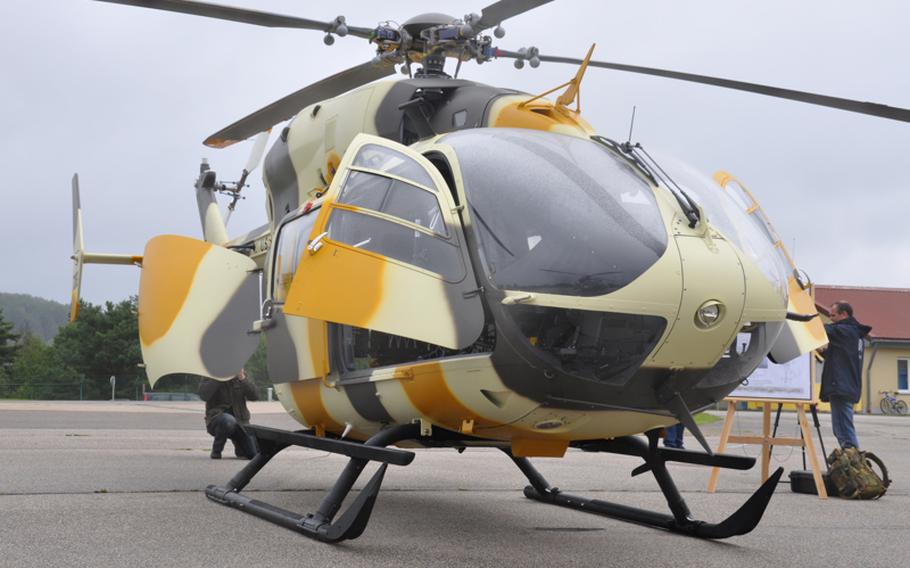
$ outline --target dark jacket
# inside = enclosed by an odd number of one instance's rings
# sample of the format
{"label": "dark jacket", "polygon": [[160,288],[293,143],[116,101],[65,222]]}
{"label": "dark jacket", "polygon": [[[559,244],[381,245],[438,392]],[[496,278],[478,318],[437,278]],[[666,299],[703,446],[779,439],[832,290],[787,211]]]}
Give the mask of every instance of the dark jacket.
{"label": "dark jacket", "polygon": [[207,426],[218,416],[224,412],[229,412],[242,424],[249,424],[250,414],[246,404],[247,400],[258,400],[259,398],[255,385],[248,379],[242,381],[235,377],[227,381],[222,381],[206,378],[200,382],[199,395],[206,403],[205,421]]}
{"label": "dark jacket", "polygon": [[824,402],[828,402],[832,396],[844,398],[854,403],[858,402],[861,397],[861,385],[863,350],[863,338],[867,336],[872,328],[861,324],[851,316],[841,321],[824,326],[829,339],[829,345],[823,354],[825,359],[820,394],[820,399]]}

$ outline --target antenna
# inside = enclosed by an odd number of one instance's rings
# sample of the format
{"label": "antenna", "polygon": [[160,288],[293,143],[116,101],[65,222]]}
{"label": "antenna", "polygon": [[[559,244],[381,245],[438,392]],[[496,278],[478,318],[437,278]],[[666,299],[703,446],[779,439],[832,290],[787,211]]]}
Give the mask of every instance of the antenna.
{"label": "antenna", "polygon": [[628,140],[628,142],[631,146],[631,141],[634,125],[635,115],[636,111],[636,107],[637,106],[633,105],[633,109],[631,117],[629,133]]}

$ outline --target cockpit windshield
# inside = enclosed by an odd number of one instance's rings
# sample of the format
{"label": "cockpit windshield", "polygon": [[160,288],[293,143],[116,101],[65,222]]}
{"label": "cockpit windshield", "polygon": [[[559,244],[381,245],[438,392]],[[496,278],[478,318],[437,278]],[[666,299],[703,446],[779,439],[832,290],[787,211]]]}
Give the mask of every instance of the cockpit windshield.
{"label": "cockpit windshield", "polygon": [[502,289],[534,291],[542,293],[588,296],[607,294],[628,284],[651,266],[666,251],[667,235],[652,189],[627,163],[599,144],[586,139],[533,130],[496,128],[459,131],[447,135],[440,141],[453,147],[458,157],[473,226],[478,236],[485,270],[492,282]]}
{"label": "cockpit windshield", "polygon": [[774,240],[767,228],[758,217],[747,212],[748,205],[737,200],[734,194],[724,189],[713,180],[679,160],[661,153],[649,150],[659,164],[673,179],[703,207],[709,222],[756,264],[781,297],[783,305],[787,300],[787,275],[789,266],[781,251],[774,246]]}

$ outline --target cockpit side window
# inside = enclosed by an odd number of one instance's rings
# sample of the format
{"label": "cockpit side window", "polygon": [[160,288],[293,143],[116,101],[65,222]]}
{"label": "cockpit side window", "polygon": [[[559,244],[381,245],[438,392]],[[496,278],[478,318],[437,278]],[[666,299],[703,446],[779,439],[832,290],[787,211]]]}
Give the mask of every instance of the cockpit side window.
{"label": "cockpit side window", "polygon": [[394,150],[373,144],[366,144],[359,151],[352,163],[353,168],[363,168],[383,172],[409,180],[427,188],[436,188],[427,172],[416,162],[403,154]]}
{"label": "cockpit side window", "polygon": [[282,224],[279,230],[275,247],[275,254],[273,262],[271,297],[274,302],[279,303],[284,302],[308,242],[312,230],[318,216],[315,209]]}
{"label": "cockpit side window", "polygon": [[413,159],[400,152],[374,144],[366,144],[357,153],[344,180],[326,228],[330,239],[412,265],[440,276],[448,282],[458,282],[464,278],[466,268],[459,250],[457,238],[447,226],[440,199],[440,190],[425,169]]}
{"label": "cockpit side window", "polygon": [[360,171],[352,171],[348,177],[338,201],[344,204],[388,214],[428,229],[443,236],[449,235],[442,217],[440,206],[436,196],[425,189],[395,179],[372,173]]}
{"label": "cockpit side window", "polygon": [[442,276],[446,281],[457,282],[464,277],[465,268],[457,248],[454,244],[437,236],[376,217],[342,209],[335,209],[332,214],[327,230],[330,239],[401,261]]}

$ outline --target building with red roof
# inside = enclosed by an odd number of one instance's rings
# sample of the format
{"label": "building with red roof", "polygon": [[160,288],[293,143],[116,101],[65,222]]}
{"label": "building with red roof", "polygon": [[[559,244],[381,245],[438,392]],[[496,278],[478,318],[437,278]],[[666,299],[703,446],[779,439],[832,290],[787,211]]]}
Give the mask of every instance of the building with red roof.
{"label": "building with red roof", "polygon": [[829,307],[835,302],[846,301],[853,307],[854,316],[859,322],[871,326],[872,330],[867,338],[863,364],[863,399],[861,403],[863,411],[878,413],[883,392],[898,392],[897,396],[910,404],[910,386],[908,382],[908,368],[910,364],[910,289],[816,285],[814,289],[816,305],[820,313],[827,316]]}

